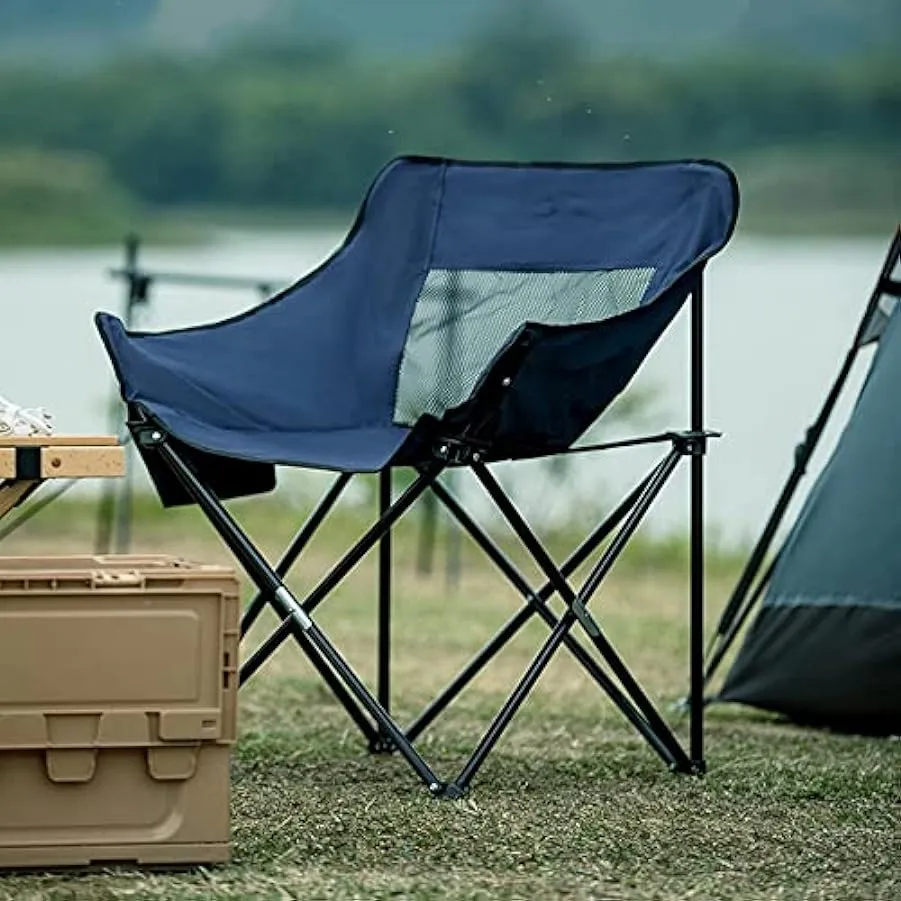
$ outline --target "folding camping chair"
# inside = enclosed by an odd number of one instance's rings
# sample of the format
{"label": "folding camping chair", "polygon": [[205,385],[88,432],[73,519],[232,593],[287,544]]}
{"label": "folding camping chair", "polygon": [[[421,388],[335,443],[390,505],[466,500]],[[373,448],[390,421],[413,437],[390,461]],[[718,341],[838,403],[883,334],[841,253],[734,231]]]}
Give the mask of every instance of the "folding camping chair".
{"label": "folding camping chair", "polygon": [[[458,797],[464,792],[555,653],[564,645],[671,769],[687,773],[703,772],[702,673],[702,462],[709,436],[702,423],[702,276],[706,262],[729,242],[738,213],[738,188],[730,170],[708,161],[605,165],[484,163],[404,156],[387,165],[370,188],[346,242],[322,266],[259,307],[218,323],[159,333],[131,332],[114,316],[99,313],[96,320],[129,410],[128,425],[164,506],[197,503],[259,589],[244,615],[242,636],[268,604],[282,623],[242,665],[243,685],[289,636],[299,644],[373,749],[402,754],[434,796]],[[430,488],[523,596],[526,605],[412,724],[404,729],[390,713],[389,658],[391,529]],[[562,566],[556,564],[492,473],[488,464],[566,453],[626,386],[690,294],[691,302],[691,428],[619,442],[615,446],[659,443],[669,447],[662,460]],[[691,748],[685,750],[587,609],[590,600],[671,475],[685,456],[691,459]],[[532,615],[543,619],[551,633],[456,778],[441,780],[413,744],[421,733]],[[336,471],[336,480],[276,565],[269,564],[222,502],[274,488],[276,464]],[[360,560],[378,544],[380,561],[377,687],[372,693],[314,620],[314,611]],[[380,518],[304,599],[298,598],[283,579],[356,473],[379,473]],[[449,468],[470,469],[547,578],[545,586],[535,590],[438,478]],[[416,480],[393,500],[390,472],[399,466],[415,469]],[[568,580],[607,541],[580,588]],[[572,634],[576,622],[588,636],[596,656]],[[556,593],[567,605],[559,618],[547,602]]]}

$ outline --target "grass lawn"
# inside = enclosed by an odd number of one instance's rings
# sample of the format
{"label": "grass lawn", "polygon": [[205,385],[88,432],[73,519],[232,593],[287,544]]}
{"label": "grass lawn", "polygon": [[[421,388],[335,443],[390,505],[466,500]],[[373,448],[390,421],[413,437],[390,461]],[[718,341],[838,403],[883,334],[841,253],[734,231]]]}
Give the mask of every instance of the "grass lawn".
{"label": "grass lawn", "polygon": [[[477,777],[468,798],[456,802],[433,800],[400,758],[368,755],[359,736],[295,649],[287,645],[241,693],[239,740],[233,764],[233,860],[228,866],[177,873],[100,872],[84,875],[14,875],[0,878],[0,900],[239,899],[660,899],[876,901],[901,898],[901,743],[804,731],[750,710],[715,708],[707,716],[708,774],[702,778],[672,776],[565,653],[560,653]],[[445,584],[439,552],[437,574],[427,578],[414,572],[415,534],[412,524],[398,535],[393,675],[395,707],[406,718],[414,715],[519,603],[510,589],[464,544],[462,581],[455,590]],[[670,708],[686,687],[686,595],[681,548],[643,543],[626,557],[592,607],[642,683],[684,734],[685,726]],[[422,750],[442,775],[453,775],[548,630],[535,621],[423,737]],[[320,622],[368,679],[374,674],[375,567],[367,560],[321,609]],[[90,550],[85,509],[62,500],[4,543],[4,553],[66,553]],[[136,550],[177,553],[205,560],[228,559],[191,510],[143,516],[135,529]],[[361,523],[348,514],[322,533],[292,580],[298,590],[310,586]],[[246,507],[246,522],[273,556],[292,530],[282,508],[259,504]],[[717,557],[709,563],[709,621],[713,621],[736,575],[736,561]]]}

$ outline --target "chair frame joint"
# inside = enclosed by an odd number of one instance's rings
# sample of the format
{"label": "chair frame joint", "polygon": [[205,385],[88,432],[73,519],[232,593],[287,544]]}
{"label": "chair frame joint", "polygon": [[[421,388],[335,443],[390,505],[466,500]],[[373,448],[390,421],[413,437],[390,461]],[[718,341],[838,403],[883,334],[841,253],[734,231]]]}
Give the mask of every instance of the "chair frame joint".
{"label": "chair frame joint", "polygon": [[136,444],[142,447],[154,449],[159,447],[164,444],[168,436],[160,427],[144,420],[134,423],[130,424],[130,429],[134,437]]}
{"label": "chair frame joint", "polygon": [[478,463],[484,458],[485,448],[456,438],[442,438],[437,441],[433,449],[434,457],[447,465],[467,466],[473,463]]}
{"label": "chair frame joint", "polygon": [[682,456],[700,457],[706,455],[708,447],[708,439],[721,437],[722,433],[710,430],[687,430],[669,434],[674,450]]}

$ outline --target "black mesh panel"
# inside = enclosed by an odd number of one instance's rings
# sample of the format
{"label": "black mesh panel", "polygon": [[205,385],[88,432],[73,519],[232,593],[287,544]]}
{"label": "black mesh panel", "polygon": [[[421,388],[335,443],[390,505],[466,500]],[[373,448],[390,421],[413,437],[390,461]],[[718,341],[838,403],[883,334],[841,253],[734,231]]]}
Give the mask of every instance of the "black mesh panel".
{"label": "black mesh panel", "polygon": [[512,335],[527,322],[549,325],[572,325],[605,320],[638,307],[653,276],[653,267],[586,272],[529,272],[457,270],[430,270],[418,297],[401,361],[394,415],[398,425],[413,425],[424,413],[438,417],[469,399],[481,376]]}

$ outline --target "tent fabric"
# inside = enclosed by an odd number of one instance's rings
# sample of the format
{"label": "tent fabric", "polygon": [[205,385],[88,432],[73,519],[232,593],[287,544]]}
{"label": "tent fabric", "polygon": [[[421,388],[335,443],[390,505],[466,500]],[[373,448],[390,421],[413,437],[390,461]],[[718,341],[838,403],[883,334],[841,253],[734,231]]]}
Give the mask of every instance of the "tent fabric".
{"label": "tent fabric", "polygon": [[743,703],[781,713],[797,721],[862,732],[901,733],[901,505],[896,502],[897,486],[901,484],[901,423],[898,416],[898,386],[901,382],[901,316],[895,309],[885,326],[867,377],[848,422],[830,458],[816,482],[784,544],[758,614],[720,692],[719,700]]}
{"label": "tent fabric", "polygon": [[[708,161],[606,165],[478,163],[404,156],[388,163],[372,184],[345,243],[324,264],[269,301],[237,317],[196,327],[152,333],[127,331],[118,317],[101,312],[95,319],[129,407],[161,425],[193,454],[193,463],[203,469],[217,466],[216,456],[263,467],[278,464],[368,473],[392,465],[422,463],[432,451],[427,437],[461,426],[491,374],[517,341],[523,338],[512,387],[483,420],[483,437],[494,453],[517,457],[569,447],[623,388],[686,298],[705,263],[726,244],[734,228],[738,204],[736,180],[727,167]],[[614,298],[604,313],[560,307],[560,298],[572,294],[564,280],[573,273],[584,273],[583,281],[628,286],[629,298]],[[460,388],[449,387],[416,352],[416,342],[436,328],[443,331],[446,358],[468,360]],[[429,320],[427,304],[453,306],[454,294],[435,292],[435,285],[454,283],[440,274],[457,272],[477,292],[466,308],[466,328]],[[486,333],[471,324],[495,309],[506,291],[504,321],[492,318],[491,339],[479,351],[471,343]],[[561,287],[536,305],[520,290],[509,291],[517,277],[532,289],[552,278]],[[260,489],[260,469],[241,487],[240,466],[229,465],[230,495]],[[642,272],[638,291],[630,273]]]}

